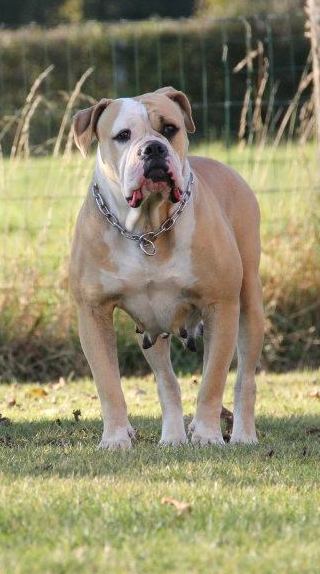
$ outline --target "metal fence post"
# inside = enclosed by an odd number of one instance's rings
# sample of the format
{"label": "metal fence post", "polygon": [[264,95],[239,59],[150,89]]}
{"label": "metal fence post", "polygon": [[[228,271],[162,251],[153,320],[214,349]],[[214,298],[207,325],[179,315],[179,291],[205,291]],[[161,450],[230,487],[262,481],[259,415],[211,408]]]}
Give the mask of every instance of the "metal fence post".
{"label": "metal fence post", "polygon": [[203,133],[206,139],[208,135],[208,92],[207,87],[208,89],[207,66],[206,57],[205,38],[202,31],[200,38],[201,50],[201,66],[202,88],[202,109],[203,129]]}
{"label": "metal fence post", "polygon": [[224,108],[225,124],[224,128],[225,144],[228,149],[230,145],[231,128],[230,123],[231,88],[230,83],[230,71],[228,57],[228,36],[224,26],[222,28],[222,43],[223,41],[222,50],[222,59],[224,71]]}
{"label": "metal fence post", "polygon": [[313,91],[314,107],[316,126],[316,131],[318,151],[318,155],[320,160],[320,0],[307,0],[306,6],[308,11],[310,30],[310,36],[312,52],[313,80]]}

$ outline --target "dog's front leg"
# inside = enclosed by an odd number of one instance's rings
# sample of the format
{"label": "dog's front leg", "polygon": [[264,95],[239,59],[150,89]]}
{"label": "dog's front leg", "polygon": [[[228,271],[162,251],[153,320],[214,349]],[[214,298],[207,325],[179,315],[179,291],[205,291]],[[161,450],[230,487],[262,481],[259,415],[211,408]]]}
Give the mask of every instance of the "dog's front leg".
{"label": "dog's front leg", "polygon": [[133,434],[133,430],[128,420],[126,405],[121,386],[116,344],[116,338],[113,325],[113,308],[104,306],[92,307],[83,303],[78,309],[80,338],[82,347],[94,377],[100,399],[104,426],[102,438],[99,447],[104,448],[128,448],[132,445],[130,438]]}
{"label": "dog's front leg", "polygon": [[189,428],[192,433],[192,442],[199,445],[214,444],[224,444],[220,423],[223,393],[228,372],[235,349],[239,322],[239,301],[223,301],[209,307],[204,318],[204,352],[203,377],[198,396],[196,414]]}
{"label": "dog's front leg", "polygon": [[148,349],[143,349],[142,343],[143,339],[141,333],[138,337],[138,342],[145,357],[153,371],[156,379],[158,393],[160,400],[162,412],[162,430],[160,442],[161,445],[172,445],[176,446],[187,442],[187,438],[184,426],[180,387],[172,367],[170,355],[170,338],[164,338],[159,337],[154,345]]}

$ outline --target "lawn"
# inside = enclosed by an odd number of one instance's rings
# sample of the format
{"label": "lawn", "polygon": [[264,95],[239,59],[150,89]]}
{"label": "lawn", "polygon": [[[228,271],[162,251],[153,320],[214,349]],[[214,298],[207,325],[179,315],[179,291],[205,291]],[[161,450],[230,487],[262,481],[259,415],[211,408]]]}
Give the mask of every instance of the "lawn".
{"label": "lawn", "polygon": [[[179,573],[264,574],[284,574],[318,573],[320,557],[320,488],[320,371],[278,375],[261,373],[258,377],[257,425],[260,443],[257,447],[209,447],[201,449],[189,446],[178,448],[164,448],[157,445],[160,435],[160,411],[152,377],[125,379],[124,386],[131,421],[137,430],[137,441],[130,452],[108,452],[96,450],[102,427],[95,388],[90,380],[61,381],[40,386],[35,384],[1,384],[0,389],[0,411],[3,417],[0,426],[0,574],[120,573],[125,574]],[[200,379],[189,375],[181,381],[186,420],[193,413]],[[235,377],[231,373],[224,404],[232,408],[232,382]],[[171,499],[187,504],[180,509],[169,503]]]}

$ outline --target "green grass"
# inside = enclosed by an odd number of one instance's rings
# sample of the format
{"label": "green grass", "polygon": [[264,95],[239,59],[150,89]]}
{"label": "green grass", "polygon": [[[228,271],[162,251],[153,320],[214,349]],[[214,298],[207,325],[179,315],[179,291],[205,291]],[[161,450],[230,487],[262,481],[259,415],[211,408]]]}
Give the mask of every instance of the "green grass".
{"label": "green grass", "polygon": [[[189,445],[181,448],[162,448],[157,445],[160,435],[160,411],[152,377],[125,379],[124,385],[131,421],[138,431],[138,440],[130,452],[104,452],[96,450],[102,427],[96,393],[91,381],[81,380],[67,383],[63,386],[45,385],[40,388],[48,394],[36,396],[37,385],[0,385],[0,412],[11,419],[11,426],[0,425],[0,572],[4,574],[116,573],[123,574],[181,573],[262,574],[318,574],[320,557],[319,526],[320,400],[312,396],[319,387],[320,371],[278,376],[263,373],[258,376],[257,426],[260,440],[258,447],[195,448]],[[190,375],[182,381],[184,411],[188,416],[193,413],[198,385]],[[192,504],[191,512],[179,514],[174,507],[160,503],[164,496]],[[231,407],[231,373],[224,404]],[[82,415],[79,422],[75,422],[72,411],[80,408]],[[17,405],[9,407],[14,398]]]}
{"label": "green grass", "polygon": [[[74,154],[69,160],[49,157],[14,161],[0,160],[0,370],[3,381],[14,377],[37,380],[75,371],[79,375],[85,372],[79,353],[75,322],[75,314],[68,295],[68,258],[75,219],[91,178],[94,157],[83,160],[79,154]],[[267,336],[263,363],[276,369],[319,364],[319,346],[315,333],[320,321],[319,313],[320,265],[319,236],[319,180],[315,146],[289,143],[278,148],[239,147],[234,145],[227,149],[220,143],[209,143],[191,147],[191,153],[216,158],[234,167],[248,182],[257,194],[261,209],[262,262],[261,266],[267,322],[266,326]],[[133,328],[124,320],[121,331],[120,359],[123,370],[127,373],[140,372],[133,343]],[[185,372],[196,368],[195,358],[181,357],[177,349],[177,366]]]}

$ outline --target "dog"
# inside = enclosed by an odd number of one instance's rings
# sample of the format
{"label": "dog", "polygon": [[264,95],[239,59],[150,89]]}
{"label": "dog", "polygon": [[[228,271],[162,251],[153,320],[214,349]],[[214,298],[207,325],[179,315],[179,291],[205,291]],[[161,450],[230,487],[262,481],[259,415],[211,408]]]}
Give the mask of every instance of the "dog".
{"label": "dog", "polygon": [[184,93],[170,86],[132,98],[104,99],[74,115],[74,136],[76,145],[85,157],[95,136],[98,141],[96,163],[92,182],[76,223],[70,261],[70,286],[77,305],[80,340],[98,389],[104,425],[100,448],[130,448],[134,431],[128,420],[127,409],[121,386],[112,313],[116,307],[125,310],[136,323],[138,342],[155,376],[162,412],[162,431],[160,443],[164,445],[179,445],[187,442],[179,386],[170,362],[170,340],[172,335],[179,336],[192,350],[197,333],[203,329],[204,351],[202,383],[199,390],[195,415],[189,427],[192,443],[199,445],[224,444],[220,423],[223,393],[229,368],[237,345],[238,367],[234,397],[234,418],[231,443],[257,443],[254,414],[256,390],[255,373],[263,345],[264,321],[261,284],[259,277],[260,242],[259,233],[259,208],[255,196],[243,179],[232,169],[212,159],[188,156],[188,134],[195,131],[190,102]]}

